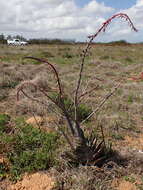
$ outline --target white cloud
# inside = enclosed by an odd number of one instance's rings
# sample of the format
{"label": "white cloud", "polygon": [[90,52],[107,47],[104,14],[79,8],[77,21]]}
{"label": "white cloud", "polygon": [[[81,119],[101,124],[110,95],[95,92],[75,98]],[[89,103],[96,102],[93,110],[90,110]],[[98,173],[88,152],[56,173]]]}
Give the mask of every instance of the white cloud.
{"label": "white cloud", "polygon": [[[29,38],[39,37],[56,38],[74,38],[78,40],[84,40],[90,34],[94,33],[98,28],[105,20],[109,16],[118,11],[111,7],[106,6],[104,3],[99,3],[95,0],[92,0],[87,4],[83,7],[78,7],[76,4],[76,0],[10,0],[8,3],[4,0],[0,0],[0,9],[1,7],[0,16],[0,32],[7,34],[21,34]],[[109,28],[108,32],[101,36],[103,40],[109,41],[118,39],[123,38],[129,39],[130,29],[127,28],[127,24],[120,24],[120,21],[119,24],[112,24]],[[137,0],[136,4],[130,8],[125,10],[121,10],[129,15],[139,29],[143,29],[143,0]],[[132,34],[133,38],[137,40],[138,37],[137,34]]]}
{"label": "white cloud", "polygon": [[113,8],[105,6],[104,3],[100,4],[93,0],[82,8],[78,7],[75,0],[11,0],[8,4],[5,0],[1,0],[0,3],[1,10],[0,14],[0,18],[1,32],[5,33],[14,32],[19,32],[26,35],[28,37],[37,37],[43,37],[72,38],[82,39],[82,38],[95,31],[97,26],[104,21],[104,16],[113,11]]}
{"label": "white cloud", "polygon": [[132,21],[134,25],[138,30],[138,32],[137,33],[132,31],[128,25],[125,21],[119,22],[120,23],[116,25],[114,24],[111,28],[108,33],[110,39],[112,36],[114,40],[123,39],[125,39],[132,42],[141,41],[143,41],[143,8],[143,0],[137,0],[136,3],[136,4],[129,8],[124,10],[120,10],[120,12],[125,13],[129,16]]}
{"label": "white cloud", "polygon": [[103,14],[105,14],[109,12],[109,13],[113,11],[114,9],[110,7],[105,6],[104,3],[99,4],[97,1],[93,0],[90,2],[88,2],[90,3],[86,5],[83,9],[84,12],[88,14],[93,14],[101,16]]}

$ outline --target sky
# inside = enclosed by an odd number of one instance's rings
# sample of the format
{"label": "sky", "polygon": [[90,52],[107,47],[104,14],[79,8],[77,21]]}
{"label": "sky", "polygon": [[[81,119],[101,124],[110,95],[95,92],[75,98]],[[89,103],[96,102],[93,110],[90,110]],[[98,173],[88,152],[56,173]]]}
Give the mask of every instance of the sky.
{"label": "sky", "polygon": [[88,36],[94,34],[102,25],[108,18],[115,14],[120,12],[125,13],[128,15],[138,30],[138,33],[131,30],[127,22],[116,19],[110,25],[107,29],[105,33],[101,33],[94,41],[101,41],[106,42],[120,40],[125,40],[129,42],[143,42],[143,0],[9,0],[11,1],[0,0],[0,33],[7,35],[22,35],[28,39],[31,38],[51,38],[70,39],[74,39],[77,41],[86,41]]}
{"label": "sky", "polygon": [[[113,7],[117,9],[124,9],[129,8],[135,4],[136,2],[136,0],[97,0],[98,3],[103,3],[108,6]],[[85,5],[90,2],[92,1],[90,0],[76,0],[78,6],[80,6],[80,7]]]}

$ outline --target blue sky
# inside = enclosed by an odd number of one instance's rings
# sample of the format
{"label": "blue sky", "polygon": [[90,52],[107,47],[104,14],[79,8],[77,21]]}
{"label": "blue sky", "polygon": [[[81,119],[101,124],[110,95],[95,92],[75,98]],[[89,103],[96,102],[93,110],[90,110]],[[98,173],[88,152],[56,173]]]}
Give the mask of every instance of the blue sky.
{"label": "blue sky", "polygon": [[[98,0],[96,1],[100,3],[104,2],[105,5],[108,6],[118,9],[125,9],[130,7],[136,3],[136,0]],[[91,1],[92,0],[76,0],[76,3],[81,7],[85,5]]]}

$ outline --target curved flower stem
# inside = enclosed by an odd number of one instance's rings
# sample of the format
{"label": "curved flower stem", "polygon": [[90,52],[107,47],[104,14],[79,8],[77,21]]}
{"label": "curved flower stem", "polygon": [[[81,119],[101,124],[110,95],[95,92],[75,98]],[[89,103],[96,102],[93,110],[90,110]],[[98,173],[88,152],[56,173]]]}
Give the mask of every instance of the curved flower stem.
{"label": "curved flower stem", "polygon": [[31,59],[44,63],[48,64],[52,69],[54,73],[54,74],[56,77],[58,85],[60,96],[64,95],[63,94],[63,93],[60,80],[59,75],[56,69],[52,64],[47,61],[43,59],[33,57],[29,56],[23,58],[27,59]]}

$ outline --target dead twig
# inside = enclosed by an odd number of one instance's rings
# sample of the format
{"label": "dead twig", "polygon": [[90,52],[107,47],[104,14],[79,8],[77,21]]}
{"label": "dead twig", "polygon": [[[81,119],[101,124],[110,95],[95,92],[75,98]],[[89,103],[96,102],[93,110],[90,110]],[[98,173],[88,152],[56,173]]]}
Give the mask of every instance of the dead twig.
{"label": "dead twig", "polygon": [[121,85],[119,84],[116,86],[115,87],[111,92],[107,94],[99,104],[95,110],[93,110],[93,112],[85,119],[80,123],[82,124],[86,121],[101,109],[101,108],[106,102],[115,92],[119,87]]}

